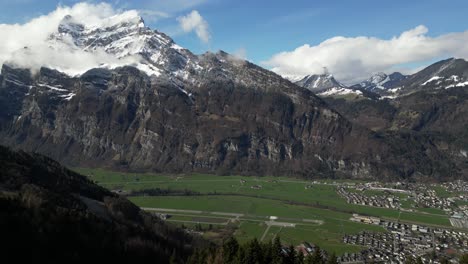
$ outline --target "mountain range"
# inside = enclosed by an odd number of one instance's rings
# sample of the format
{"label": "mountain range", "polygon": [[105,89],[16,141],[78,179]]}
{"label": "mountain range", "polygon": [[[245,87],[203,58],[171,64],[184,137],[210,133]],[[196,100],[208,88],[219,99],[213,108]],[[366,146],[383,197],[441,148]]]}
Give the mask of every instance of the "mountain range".
{"label": "mountain range", "polygon": [[379,98],[384,99],[407,95],[414,92],[424,90],[428,90],[449,89],[455,87],[463,87],[468,86],[467,67],[468,62],[462,59],[450,59],[440,61],[429,66],[422,70],[411,75],[404,75],[398,72],[395,72],[388,75],[382,72],[378,72],[360,83],[347,86],[338,81],[330,74],[325,74],[307,75],[302,79],[293,83],[312,91],[316,94],[322,97],[334,97],[352,94],[374,99]]}
{"label": "mountain range", "polygon": [[[3,107],[0,117],[0,144],[41,153],[72,166],[97,166],[128,170],[148,170],[170,172],[203,172],[225,174],[291,175],[309,177],[340,177],[385,179],[422,178],[443,179],[466,176],[466,145],[460,145],[458,137],[465,131],[467,121],[463,116],[466,110],[466,61],[452,59],[439,63],[411,76],[396,74],[372,79],[355,86],[348,87],[338,82],[331,75],[307,76],[295,84],[272,72],[222,51],[197,55],[179,46],[165,34],[146,27],[141,17],[115,17],[102,27],[89,27],[67,15],[48,40],[52,49],[76,49],[95,54],[105,53],[119,59],[115,65],[105,65],[79,73],[70,69],[54,69],[43,67],[36,72],[17,67],[13,64],[3,64],[0,77],[0,103]],[[419,96],[432,96],[442,105],[444,115],[431,112],[418,115],[405,104],[418,101]],[[441,126],[451,118],[461,122],[446,135]],[[32,52],[26,47],[21,52]]]}

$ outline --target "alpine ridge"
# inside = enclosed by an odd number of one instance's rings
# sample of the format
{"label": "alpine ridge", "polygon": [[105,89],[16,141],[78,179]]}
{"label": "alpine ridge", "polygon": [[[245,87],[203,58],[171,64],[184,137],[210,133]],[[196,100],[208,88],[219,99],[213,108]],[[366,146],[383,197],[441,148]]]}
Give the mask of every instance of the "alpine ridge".
{"label": "alpine ridge", "polygon": [[57,31],[50,36],[51,48],[68,46],[98,55],[104,53],[118,58],[116,65],[105,65],[77,74],[67,74],[66,70],[43,67],[36,73],[9,65],[3,65],[0,77],[0,100],[5,110],[0,113],[0,143],[44,154],[73,166],[100,166],[129,170],[148,170],[170,172],[188,172],[195,171],[225,174],[294,175],[309,177],[340,177],[389,179],[415,177],[459,177],[459,171],[447,155],[432,144],[423,144],[416,138],[386,133],[377,133],[351,122],[308,89],[304,89],[272,72],[222,51],[196,55],[174,43],[167,35],[146,27],[140,16],[111,17],[103,27],[92,27],[67,15],[57,27]]}
{"label": "alpine ridge", "polygon": [[395,72],[389,75],[384,73],[380,72],[375,74],[368,79],[358,84],[350,86],[352,87],[364,89],[369,91],[374,92],[379,94],[387,92],[389,90],[397,88],[402,81],[408,77],[398,72]]}
{"label": "alpine ridge", "polygon": [[461,175],[466,175],[467,171],[465,152],[468,147],[467,135],[468,127],[468,120],[466,116],[468,112],[468,81],[467,77],[468,63],[462,59],[450,59],[437,62],[414,74],[408,76],[394,84],[394,88],[378,90],[381,96],[364,100],[346,100],[342,98],[336,98],[329,97],[325,99],[329,105],[352,122],[368,128],[379,133],[389,132],[393,133],[397,132],[417,137],[421,137],[421,141],[433,144],[440,152],[445,153],[449,160],[457,164]]}
{"label": "alpine ridge", "polygon": [[320,96],[336,96],[352,94],[357,95],[362,95],[362,92],[356,89],[351,89],[343,84],[337,81],[331,74],[325,73],[326,74],[314,75],[308,75],[299,80],[294,83],[299,86],[305,88],[311,91]]}

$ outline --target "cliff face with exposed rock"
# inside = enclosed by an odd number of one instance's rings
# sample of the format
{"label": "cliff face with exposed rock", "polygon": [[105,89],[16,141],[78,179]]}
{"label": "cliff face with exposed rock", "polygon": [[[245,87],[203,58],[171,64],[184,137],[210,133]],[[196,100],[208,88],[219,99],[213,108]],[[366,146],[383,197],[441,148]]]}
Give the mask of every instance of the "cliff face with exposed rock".
{"label": "cliff face with exposed rock", "polygon": [[[209,76],[210,81],[199,85],[180,89],[169,80],[151,78],[134,68],[126,67],[114,70],[94,69],[77,78],[71,78],[54,71],[43,68],[37,76],[27,75],[24,71],[3,67],[0,95],[11,106],[2,115],[1,143],[46,154],[74,166],[104,166],[137,170],[148,170],[178,172],[197,171],[223,173],[322,176],[375,177],[404,177],[412,175],[416,170],[429,175],[437,171],[438,164],[433,163],[430,155],[418,153],[416,157],[407,156],[403,161],[398,155],[409,155],[404,143],[390,144],[388,139],[352,124],[311,93],[277,77],[282,83],[270,86],[249,86],[234,82],[224,76]],[[238,71],[248,75],[259,71],[264,74],[274,74],[246,62]],[[214,64],[223,54],[211,54]]]}
{"label": "cliff face with exposed rock", "polygon": [[0,114],[0,143],[45,154],[73,166],[104,166],[116,169],[147,170],[170,172],[189,172],[194,171],[227,174],[293,175],[311,177],[339,177],[392,179],[407,177],[456,177],[458,171],[446,157],[432,145],[418,139],[398,135],[380,134],[350,122],[307,89],[302,88],[272,72],[223,52],[195,55],[177,45],[166,35],[146,28],[141,19],[136,18],[101,29],[87,28],[67,16],[49,40],[56,46],[63,39],[73,39],[74,48],[101,49],[120,58],[137,55],[142,59],[137,64],[115,68],[105,66],[76,75],[72,75],[45,68],[33,74],[28,70],[4,65],[0,77],[0,101],[4,110]]}

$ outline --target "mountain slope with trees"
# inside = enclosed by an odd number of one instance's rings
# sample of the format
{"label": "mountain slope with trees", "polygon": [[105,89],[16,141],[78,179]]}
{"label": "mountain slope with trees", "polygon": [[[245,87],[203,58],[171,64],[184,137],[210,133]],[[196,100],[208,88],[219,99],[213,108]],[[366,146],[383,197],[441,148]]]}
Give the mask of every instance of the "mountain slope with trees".
{"label": "mountain slope with trees", "polygon": [[161,263],[168,263],[172,260],[178,263],[183,263],[197,245],[202,246],[204,242],[188,235],[181,230],[167,225],[160,219],[142,211],[129,201],[94,184],[84,177],[63,167],[56,162],[41,155],[16,152],[0,146],[0,166],[2,170],[0,177],[0,229],[2,245],[2,260],[20,263],[78,263],[102,261],[116,263],[153,263],[157,260]]}

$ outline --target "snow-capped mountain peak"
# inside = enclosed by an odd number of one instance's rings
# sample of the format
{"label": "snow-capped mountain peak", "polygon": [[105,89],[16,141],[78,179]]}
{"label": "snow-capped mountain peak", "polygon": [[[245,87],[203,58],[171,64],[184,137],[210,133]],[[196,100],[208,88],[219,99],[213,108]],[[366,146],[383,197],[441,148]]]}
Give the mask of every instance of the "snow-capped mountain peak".
{"label": "snow-capped mountain peak", "polygon": [[322,74],[308,75],[304,77],[300,80],[295,83],[300,86],[308,89],[315,92],[318,92],[332,88],[341,88],[345,87],[345,86],[336,80],[332,74]]}
{"label": "snow-capped mountain peak", "polygon": [[176,44],[170,37],[165,34],[145,26],[144,20],[135,12],[126,12],[109,18],[108,17],[99,27],[92,23],[88,24],[76,20],[71,16],[64,17],[58,27],[57,32],[52,34],[49,38],[50,47],[54,49],[67,48],[86,52],[96,54],[96,59],[100,56],[111,56],[114,60],[111,64],[107,63],[101,63],[100,66],[111,68],[128,65],[135,66],[149,75],[156,76],[163,74],[176,75],[183,78],[188,75],[180,73],[187,68],[200,68],[194,55],[187,50]]}
{"label": "snow-capped mountain peak", "polygon": [[396,88],[407,76],[404,75],[398,72],[395,72],[389,75],[382,72],[378,72],[370,77],[370,78],[356,85],[351,86],[356,87],[367,90],[372,92],[381,93],[387,91],[385,90]]}
{"label": "snow-capped mountain peak", "polygon": [[295,82],[297,85],[307,89],[311,91],[320,96],[342,96],[351,95],[362,96],[362,92],[356,89],[352,89],[337,81],[332,74],[326,73],[325,74],[315,75],[308,75],[299,80]]}
{"label": "snow-capped mountain peak", "polygon": [[41,67],[52,69],[70,76],[79,78],[92,69],[103,68],[112,70],[126,66],[133,66],[149,75],[154,82],[166,83],[179,89],[192,98],[193,93],[197,88],[211,83],[215,80],[220,81],[227,81],[262,90],[276,90],[296,88],[296,87],[276,74],[255,65],[245,60],[221,51],[216,53],[208,52],[202,55],[196,55],[176,44],[170,37],[163,33],[145,26],[143,19],[135,13],[129,12],[108,18],[100,18],[99,23],[67,15],[57,22],[55,29],[48,34],[46,39],[47,45],[43,45],[38,49],[34,47],[20,51],[25,54],[31,52],[39,50],[44,54],[48,54],[52,56],[38,56],[37,64]]}
{"label": "snow-capped mountain peak", "polygon": [[361,83],[361,87],[365,87],[367,83],[370,83],[376,85],[376,87],[380,89],[384,89],[384,87],[382,85],[389,81],[389,76],[386,74],[382,72],[377,72],[379,73],[374,74],[371,78],[366,81]]}

